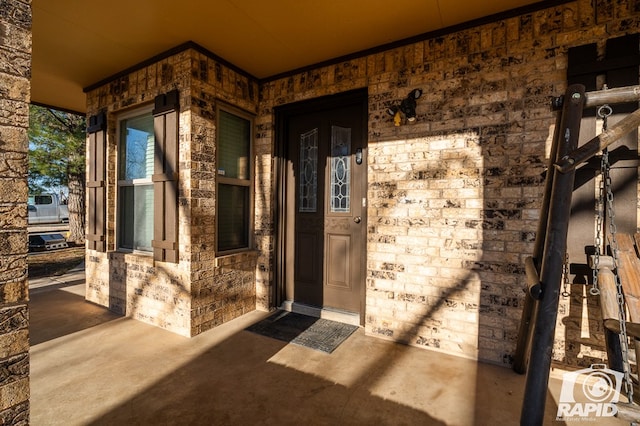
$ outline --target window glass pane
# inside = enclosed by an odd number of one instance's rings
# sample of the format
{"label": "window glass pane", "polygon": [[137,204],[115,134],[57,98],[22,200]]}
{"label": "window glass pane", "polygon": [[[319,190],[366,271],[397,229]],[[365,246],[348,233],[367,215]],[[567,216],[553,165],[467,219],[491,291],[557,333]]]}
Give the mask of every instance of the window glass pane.
{"label": "window glass pane", "polygon": [[300,135],[300,162],[299,207],[299,212],[316,212],[317,206],[317,175],[318,135],[318,130],[317,128]]}
{"label": "window glass pane", "polygon": [[248,222],[249,214],[249,187],[221,184],[218,187],[218,250],[222,251],[243,248],[249,247],[249,226]]}
{"label": "window glass pane", "polygon": [[148,251],[152,250],[151,243],[153,236],[153,185],[136,185],[134,186],[122,186],[120,189],[120,214],[119,231],[120,235],[119,244],[121,248],[125,248],[133,250]]}
{"label": "window glass pane", "polygon": [[219,117],[218,174],[230,178],[245,179],[249,179],[249,165],[251,128],[250,121],[222,110],[219,110]]}
{"label": "window glass pane", "polygon": [[351,140],[351,129],[332,125],[331,146],[331,212],[350,212],[350,176]]}
{"label": "window glass pane", "polygon": [[120,155],[119,162],[120,166],[119,175],[119,180],[128,180],[148,178],[150,179],[153,173],[154,163],[154,141],[153,116],[150,113],[121,121]]}
{"label": "window glass pane", "polygon": [[152,251],[151,243],[153,238],[154,212],[154,192],[151,180],[154,170],[154,155],[155,145],[153,116],[150,111],[120,120],[120,134],[118,154],[118,216],[117,231],[119,248],[140,251]]}
{"label": "window glass pane", "polygon": [[134,237],[134,249],[139,250],[152,251],[151,242],[153,238],[153,220],[154,210],[153,185],[139,185],[134,187]]}
{"label": "window glass pane", "polygon": [[48,195],[38,195],[40,196],[35,196],[35,204],[43,204],[41,205],[47,204],[51,204],[53,203],[52,198],[52,196]]}

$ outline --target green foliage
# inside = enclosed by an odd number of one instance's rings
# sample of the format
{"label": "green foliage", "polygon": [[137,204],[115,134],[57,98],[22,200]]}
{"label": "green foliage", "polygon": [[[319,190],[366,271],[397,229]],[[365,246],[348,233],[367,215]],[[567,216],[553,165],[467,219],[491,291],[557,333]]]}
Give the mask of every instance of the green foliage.
{"label": "green foliage", "polygon": [[29,192],[40,192],[46,187],[53,187],[68,186],[70,179],[79,179],[84,182],[85,164],[85,142],[86,120],[83,116],[34,105],[30,105],[29,147]]}

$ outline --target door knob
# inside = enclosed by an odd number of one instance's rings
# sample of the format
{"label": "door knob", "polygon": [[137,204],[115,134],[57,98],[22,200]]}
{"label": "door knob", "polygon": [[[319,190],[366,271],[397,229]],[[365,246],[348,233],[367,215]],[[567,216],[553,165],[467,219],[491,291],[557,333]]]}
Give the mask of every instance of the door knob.
{"label": "door knob", "polygon": [[357,216],[353,218],[354,222],[356,223],[360,223],[362,219],[361,218],[360,216]]}

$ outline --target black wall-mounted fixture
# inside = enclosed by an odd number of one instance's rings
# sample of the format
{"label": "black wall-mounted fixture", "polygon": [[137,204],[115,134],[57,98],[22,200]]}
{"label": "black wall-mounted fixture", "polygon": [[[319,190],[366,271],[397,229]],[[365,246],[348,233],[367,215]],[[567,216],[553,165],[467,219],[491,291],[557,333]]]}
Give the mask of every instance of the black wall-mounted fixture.
{"label": "black wall-mounted fixture", "polygon": [[401,101],[400,105],[393,105],[387,109],[387,113],[393,117],[394,117],[394,125],[399,126],[402,121],[402,114],[408,122],[413,122],[416,118],[416,100],[421,97],[422,93],[422,89],[414,89],[408,94],[406,98]]}

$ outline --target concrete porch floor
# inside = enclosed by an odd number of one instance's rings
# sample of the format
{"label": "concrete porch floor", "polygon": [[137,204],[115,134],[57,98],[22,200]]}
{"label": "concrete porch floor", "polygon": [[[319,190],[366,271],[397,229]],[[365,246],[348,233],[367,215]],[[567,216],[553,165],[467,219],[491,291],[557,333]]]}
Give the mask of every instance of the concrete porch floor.
{"label": "concrete porch floor", "polygon": [[[31,425],[37,425],[343,425],[501,425],[518,424],[525,378],[505,368],[398,344],[367,336],[359,329],[331,355],[247,332],[244,328],[266,317],[268,313],[254,312],[194,338],[188,339],[130,319],[117,316],[102,308],[84,301],[84,284],[40,287],[31,294]],[[555,420],[562,371],[553,371],[546,405],[545,424],[563,425]],[[598,424],[623,424],[621,420],[600,418]]]}

